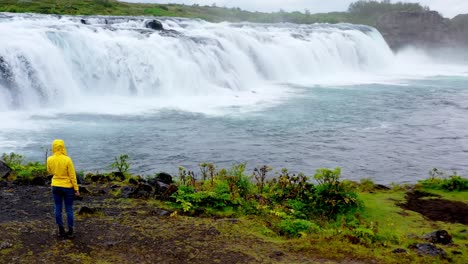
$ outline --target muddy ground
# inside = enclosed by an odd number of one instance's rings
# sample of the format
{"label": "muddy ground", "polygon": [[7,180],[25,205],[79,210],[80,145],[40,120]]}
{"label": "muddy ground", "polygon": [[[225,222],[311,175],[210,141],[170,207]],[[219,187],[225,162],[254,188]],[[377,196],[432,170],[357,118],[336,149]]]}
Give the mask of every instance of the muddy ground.
{"label": "muddy ground", "polygon": [[[329,263],[330,260],[322,259],[315,254],[305,254],[290,249],[292,244],[268,242],[253,235],[237,234],[231,230],[238,223],[238,219],[208,219],[170,216],[172,212],[157,208],[146,201],[140,200],[117,199],[111,195],[109,187],[95,186],[87,186],[91,193],[83,194],[83,201],[75,201],[75,216],[76,236],[72,239],[58,238],[56,225],[54,224],[53,209],[50,187],[38,186],[10,186],[0,187],[0,263],[224,263]],[[467,224],[468,208],[467,204],[433,199],[428,200],[420,193],[408,194],[406,203],[400,205],[406,209],[417,211],[434,220],[457,222]],[[339,263],[373,263],[373,261],[358,261],[351,259],[341,259]],[[97,211],[80,214],[80,209],[86,207]]]}
{"label": "muddy ground", "polygon": [[468,204],[462,202],[445,200],[440,198],[440,196],[432,194],[427,192],[419,191],[415,191],[406,193],[406,201],[398,205],[404,209],[411,210],[417,212],[421,214],[425,217],[433,221],[442,221],[452,223],[459,223],[463,224],[468,225]]}
{"label": "muddy ground", "polygon": [[[129,204],[127,200],[116,199],[106,190],[89,188],[93,194],[83,194],[83,201],[75,201],[75,237],[71,239],[58,238],[53,215],[53,204],[50,187],[32,186],[8,186],[0,189],[0,263],[224,263],[315,263],[318,259],[305,257],[297,253],[288,253],[288,249],[274,243],[269,243],[255,237],[236,236],[223,231],[236,224],[237,219],[204,219],[170,216],[171,212],[156,208],[143,201]],[[98,210],[92,214],[79,214],[80,209],[84,207]]]}

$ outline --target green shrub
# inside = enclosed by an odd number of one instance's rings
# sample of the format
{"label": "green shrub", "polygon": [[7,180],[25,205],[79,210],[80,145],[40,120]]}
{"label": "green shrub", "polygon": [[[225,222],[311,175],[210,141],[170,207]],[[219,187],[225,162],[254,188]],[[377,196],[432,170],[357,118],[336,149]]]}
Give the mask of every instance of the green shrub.
{"label": "green shrub", "polygon": [[281,235],[285,235],[289,237],[299,237],[304,234],[307,233],[313,232],[317,232],[321,228],[317,225],[307,220],[299,219],[286,219],[281,221],[278,225],[279,232]]}
{"label": "green shrub", "polygon": [[183,211],[189,213],[194,213],[198,211],[204,211],[214,209],[221,210],[229,206],[237,205],[236,201],[232,201],[229,192],[229,188],[226,182],[220,182],[215,186],[213,191],[196,191],[193,186],[180,186],[178,190],[172,197],[176,199],[176,204],[178,204]]}
{"label": "green shrub", "polygon": [[336,168],[333,170],[322,168],[323,169],[318,169],[314,177],[319,183],[316,187],[313,201],[314,207],[314,213],[318,216],[334,219],[338,214],[345,214],[361,207],[361,206],[356,193],[349,189],[346,185],[341,183],[339,179],[341,172],[341,168]]}
{"label": "green shrub", "polygon": [[17,177],[16,179],[21,182],[25,184],[27,184],[31,182],[33,178],[31,171],[27,170],[22,170],[18,172],[17,173]]}
{"label": "green shrub", "polygon": [[11,169],[16,170],[20,169],[24,160],[24,156],[11,152],[10,154],[4,153],[2,155],[2,159]]}
{"label": "green shrub", "polygon": [[116,169],[121,173],[125,174],[129,169],[130,167],[130,163],[128,162],[129,156],[126,154],[122,154],[118,157],[114,157],[114,162],[110,164],[110,166],[112,169]]}
{"label": "green shrub", "polygon": [[442,189],[450,191],[467,191],[468,189],[468,179],[462,177],[457,175],[452,175],[454,176],[450,176],[449,179],[445,179],[443,180],[441,185]]}
{"label": "green shrub", "polygon": [[446,173],[434,167],[429,173],[430,178],[418,181],[419,185],[426,189],[442,190],[449,191],[468,191],[468,179],[460,176],[455,172],[450,176],[446,179]]}

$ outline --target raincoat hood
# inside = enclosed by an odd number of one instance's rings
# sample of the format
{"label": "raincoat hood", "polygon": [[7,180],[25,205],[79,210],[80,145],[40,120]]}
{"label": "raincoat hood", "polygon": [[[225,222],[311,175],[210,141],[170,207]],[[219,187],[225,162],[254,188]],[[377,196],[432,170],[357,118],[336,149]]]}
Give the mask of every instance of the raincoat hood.
{"label": "raincoat hood", "polygon": [[61,154],[66,156],[67,154],[65,144],[63,140],[57,139],[53,141],[52,146],[52,151],[54,155],[57,154]]}

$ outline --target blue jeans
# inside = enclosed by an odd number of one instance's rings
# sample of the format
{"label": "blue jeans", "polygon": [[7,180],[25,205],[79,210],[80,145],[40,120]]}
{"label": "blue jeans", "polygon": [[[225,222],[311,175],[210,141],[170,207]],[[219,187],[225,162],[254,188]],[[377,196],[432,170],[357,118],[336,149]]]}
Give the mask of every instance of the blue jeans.
{"label": "blue jeans", "polygon": [[62,214],[63,203],[65,203],[65,206],[67,218],[68,228],[74,228],[74,214],[73,210],[74,192],[74,188],[52,187],[52,192],[55,205],[55,216],[56,222],[59,227],[63,227],[63,223]]}

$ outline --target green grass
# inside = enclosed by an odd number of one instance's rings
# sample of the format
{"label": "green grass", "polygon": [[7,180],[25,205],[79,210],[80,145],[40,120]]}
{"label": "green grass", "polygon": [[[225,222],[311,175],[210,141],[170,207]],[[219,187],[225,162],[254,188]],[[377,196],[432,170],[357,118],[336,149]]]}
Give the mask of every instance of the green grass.
{"label": "green grass", "polygon": [[338,23],[342,22],[371,25],[375,25],[376,18],[371,16],[361,16],[345,12],[337,12],[313,14],[301,12],[288,12],[280,11],[272,13],[252,12],[242,10],[238,8],[226,8],[213,6],[209,6],[169,4],[152,4],[119,2],[114,0],[42,0],[32,1],[0,0],[0,12],[32,13],[51,14],[74,15],[90,15],[145,16],[160,16],[175,17],[198,18],[213,22],[219,22],[223,21],[236,22],[244,21],[266,23],[286,22],[307,24],[316,23]]}

